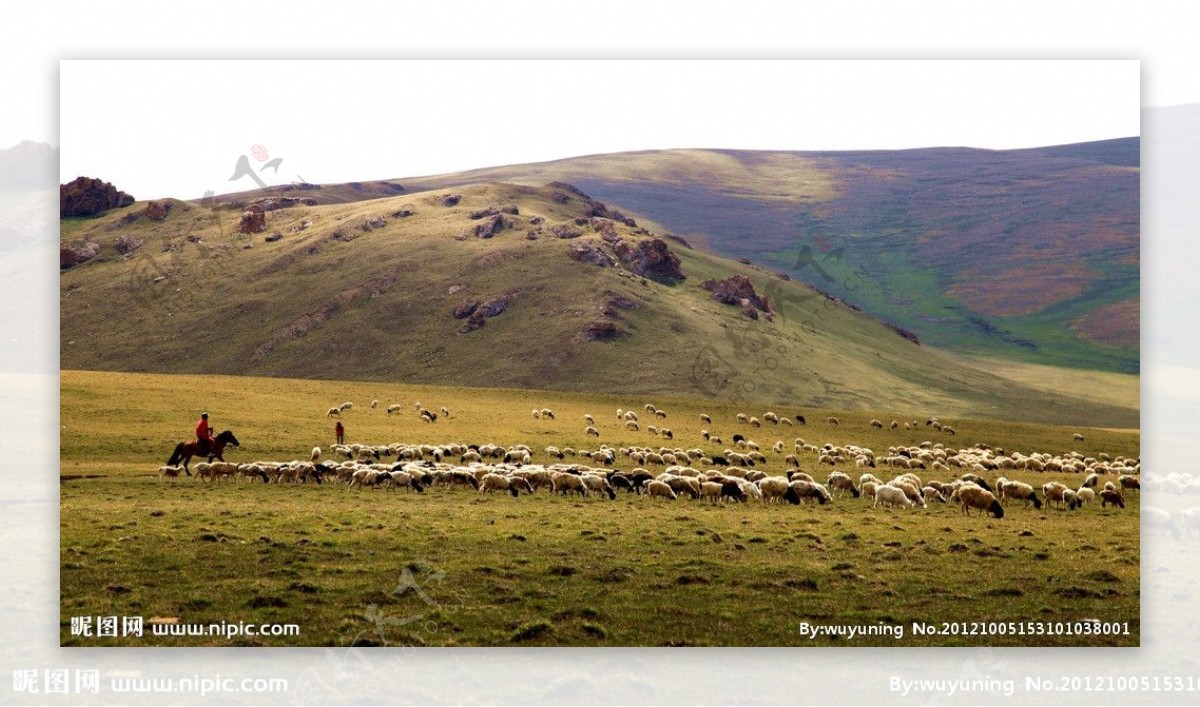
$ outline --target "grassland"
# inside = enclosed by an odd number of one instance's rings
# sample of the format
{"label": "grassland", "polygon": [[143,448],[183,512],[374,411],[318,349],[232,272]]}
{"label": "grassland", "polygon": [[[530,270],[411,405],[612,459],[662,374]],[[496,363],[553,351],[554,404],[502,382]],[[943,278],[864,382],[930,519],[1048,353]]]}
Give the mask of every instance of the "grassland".
{"label": "grassland", "polygon": [[[63,371],[61,389],[61,529],[62,640],[65,645],[146,644],[152,639],[83,640],[68,633],[72,615],[179,616],[184,622],[297,622],[303,631],[298,639],[153,639],[169,645],[828,645],[849,645],[847,641],[801,639],[799,624],[905,624],[904,645],[1137,645],[1139,632],[1138,498],[1125,511],[1090,507],[1078,512],[1010,506],[1004,520],[963,516],[951,506],[908,512],[875,511],[862,501],[843,497],[829,506],[709,505],[691,501],[661,502],[622,494],[617,500],[493,496],[439,488],[422,495],[388,491],[350,491],[343,487],[161,481],[153,473],[205,408],[219,429],[233,429],[243,444],[227,460],[304,458],[313,445],[331,443],[332,425],[324,410],[347,399],[356,406],[343,414],[350,442],[485,442],[595,446],[583,433],[583,414],[595,415],[604,444],[657,444],[659,438],[625,431],[616,423],[616,407],[640,409],[646,401],[665,409],[679,445],[701,447],[699,412],[712,414],[715,434],[750,433],[733,420],[736,412],[764,413],[765,405],[665,396],[654,397],[290,379]],[[806,415],[809,425],[751,431],[765,448],[776,440],[862,444],[877,449],[929,440],[960,446],[985,443],[1011,450],[1139,455],[1139,433],[949,418],[958,435],[941,437],[922,425],[914,431],[872,430],[869,418],[908,420],[921,413],[910,409],[860,411],[776,408],[779,415]],[[1130,622],[1130,637],[912,637],[910,621],[1056,621],[1084,618]],[[421,423],[414,414],[414,402],[452,411],[434,424]],[[1039,485],[1056,477],[1077,486],[1078,476],[1008,474]],[[828,471],[806,454],[800,465],[820,478]],[[553,407],[556,420],[533,420],[532,407]],[[889,637],[871,637],[852,645],[896,645]],[[769,472],[784,471],[779,455],[770,454]],[[394,402],[405,408],[390,418],[383,409]],[[838,427],[817,422],[837,413]],[[396,592],[402,581],[421,588]]]}

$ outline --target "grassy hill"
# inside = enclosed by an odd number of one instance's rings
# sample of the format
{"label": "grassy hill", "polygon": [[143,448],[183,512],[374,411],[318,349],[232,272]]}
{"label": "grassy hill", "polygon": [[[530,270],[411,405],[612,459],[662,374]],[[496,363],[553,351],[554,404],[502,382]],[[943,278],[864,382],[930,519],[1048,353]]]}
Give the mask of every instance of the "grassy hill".
{"label": "grassy hill", "polygon": [[[254,235],[235,233],[241,211],[177,201],[161,222],[145,217],[143,203],[96,218],[63,221],[63,244],[96,243],[97,257],[61,273],[61,367],[140,372],[206,373],[676,395],[830,408],[883,409],[929,414],[1138,427],[1137,405],[1118,405],[1010,381],[906,339],[884,323],[767,271],[695,250],[667,238],[686,279],[640,276],[615,256],[618,249],[634,250],[657,239],[565,185],[479,184],[460,188],[338,204],[287,208],[266,212],[266,232]],[[772,309],[751,320],[740,307],[717,302],[701,283],[743,273]],[[499,312],[465,334],[469,318],[456,318],[470,303]],[[498,231],[486,239],[475,233],[482,225]],[[513,213],[480,214],[500,206]],[[587,260],[614,261],[603,268]]]}
{"label": "grassy hill", "polygon": [[493,181],[539,184],[562,179],[725,256],[748,258],[825,290],[885,319],[917,332],[925,341],[965,352],[1049,364],[1135,373],[1139,370],[1139,138],[1009,151],[951,148],[857,152],[759,152],[724,150],[672,150],[587,156],[544,163],[497,167],[454,174],[322,187],[307,192],[326,204],[374,197],[401,189],[409,193]]}

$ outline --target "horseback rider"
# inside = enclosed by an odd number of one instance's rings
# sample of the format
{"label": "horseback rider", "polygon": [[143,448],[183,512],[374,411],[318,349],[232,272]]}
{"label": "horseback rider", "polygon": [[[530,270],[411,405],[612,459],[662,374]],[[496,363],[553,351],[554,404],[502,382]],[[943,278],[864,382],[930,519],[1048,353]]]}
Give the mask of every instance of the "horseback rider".
{"label": "horseback rider", "polygon": [[208,412],[203,412],[200,419],[197,424],[195,430],[196,438],[200,449],[199,456],[208,456],[215,445],[215,441],[211,434],[211,428],[208,421]]}

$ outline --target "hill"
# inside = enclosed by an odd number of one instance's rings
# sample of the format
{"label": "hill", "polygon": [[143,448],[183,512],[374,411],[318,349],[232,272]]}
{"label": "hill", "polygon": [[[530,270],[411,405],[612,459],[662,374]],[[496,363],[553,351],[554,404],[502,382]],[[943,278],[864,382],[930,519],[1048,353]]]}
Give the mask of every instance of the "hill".
{"label": "hill", "polygon": [[61,275],[61,359],[63,368],[142,372],[203,373],[712,397],[818,407],[873,409],[1136,428],[1138,410],[1041,390],[995,376],[912,341],[912,334],[760,268],[692,249],[678,239],[663,238],[566,184],[531,186],[492,183],[340,204],[267,203],[262,234],[238,233],[242,210],[184,202],[137,204],[98,218],[63,220],[63,247],[95,254]]}
{"label": "hill", "polygon": [[621,204],[637,216],[728,257],[747,259],[793,276],[919,334],[923,341],[965,352],[1058,365],[1136,373],[1139,369],[1139,137],[1089,143],[1005,151],[958,148],[849,152],[761,152],[726,150],[671,150],[586,156],[544,163],[497,167],[454,174],[322,187],[314,196],[324,203],[371,198],[398,188],[410,193],[488,181],[542,184],[552,180],[569,181],[601,200]]}

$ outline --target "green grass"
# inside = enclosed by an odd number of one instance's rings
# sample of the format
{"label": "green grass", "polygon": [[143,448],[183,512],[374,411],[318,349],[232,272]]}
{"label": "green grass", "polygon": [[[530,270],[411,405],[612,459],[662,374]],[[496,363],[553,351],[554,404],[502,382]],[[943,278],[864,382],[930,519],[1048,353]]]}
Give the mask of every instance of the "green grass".
{"label": "green grass", "polygon": [[[1010,506],[1003,521],[967,516],[946,505],[909,513],[880,511],[847,497],[827,506],[711,505],[692,501],[660,502],[621,494],[616,501],[552,497],[544,493],[518,498],[439,488],[422,495],[386,490],[351,491],[340,485],[306,486],[161,481],[153,475],[176,441],[187,435],[199,409],[209,410],[218,429],[233,428],[243,445],[226,456],[233,461],[306,458],[311,446],[329,444],[333,428],[324,410],[346,399],[356,404],[343,415],[350,442],[526,442],[538,452],[546,445],[596,446],[583,432],[583,414],[594,414],[605,444],[659,444],[659,438],[625,431],[616,421],[616,407],[640,410],[645,401],[665,409],[680,446],[701,446],[699,412],[711,414],[715,433],[747,433],[766,448],[776,440],[862,444],[877,449],[929,440],[962,446],[983,442],[1013,450],[1138,455],[1139,433],[953,418],[958,435],[932,437],[930,429],[879,431],[867,425],[871,416],[889,419],[899,411],[838,411],[839,427],[819,423],[830,411],[807,409],[808,426],[753,429],[733,421],[737,411],[761,414],[766,406],[697,399],[243,377],[156,375],[63,371],[61,473],[74,478],[61,484],[62,641],[66,645],[534,645],[845,645],[845,641],[801,639],[799,623],[905,623],[905,645],[1136,645],[1138,641],[1138,498],[1122,511],[1091,507],[1075,513]],[[185,622],[297,622],[300,638],[81,639],[69,635],[70,616],[127,615],[178,617]],[[1065,620],[1085,617],[1131,622],[1131,637],[913,638],[908,621]],[[417,420],[413,404],[452,411],[432,425]],[[1056,477],[1077,486],[1078,475],[1007,474],[1039,485]],[[800,465],[822,479],[829,471],[804,454]],[[532,419],[532,407],[553,407],[554,421]],[[769,452],[768,472],[783,473],[780,456]],[[874,637],[854,645],[896,645],[890,638]],[[403,413],[388,417],[383,407],[404,404]],[[1071,442],[1074,431],[1084,431],[1086,442]],[[396,591],[404,581],[422,590]]]}

